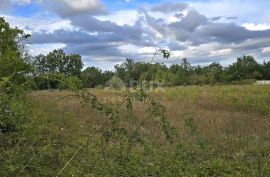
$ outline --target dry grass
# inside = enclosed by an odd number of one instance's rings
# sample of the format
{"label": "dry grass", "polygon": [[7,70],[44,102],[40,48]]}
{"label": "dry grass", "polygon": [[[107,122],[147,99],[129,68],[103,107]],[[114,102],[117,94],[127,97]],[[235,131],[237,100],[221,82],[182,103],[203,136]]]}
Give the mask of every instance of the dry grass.
{"label": "dry grass", "polygon": [[[269,176],[270,162],[270,86],[248,85],[250,86],[197,86],[166,88],[161,91],[151,92],[150,94],[158,99],[166,108],[167,119],[176,129],[180,137],[180,143],[171,144],[166,141],[160,127],[160,121],[150,117],[146,112],[147,107],[145,103],[135,102],[133,106],[134,114],[144,125],[140,130],[140,137],[149,145],[148,149],[138,143],[134,145],[130,159],[123,164],[118,165],[119,149],[115,146],[118,137],[108,143],[105,155],[101,153],[101,131],[94,136],[86,147],[81,150],[65,170],[63,176],[82,176],[87,173],[91,176],[120,176],[119,170],[124,168],[123,172],[128,173],[138,172],[139,176],[146,176],[154,171],[162,173],[160,176],[172,175],[179,171],[178,176],[220,176]],[[18,134],[11,145],[15,145],[6,150],[0,158],[5,159],[3,167],[6,171],[0,171],[0,176],[13,176],[28,163],[31,158],[35,157],[23,172],[24,176],[54,176],[86,141],[93,130],[107,119],[96,110],[87,105],[82,105],[79,98],[66,96],[73,93],[69,91],[36,91],[28,95],[31,113],[31,123],[22,134]],[[101,101],[116,107],[124,99],[119,96],[120,92],[109,90],[103,90],[89,89]],[[134,130],[135,124],[134,119],[130,119],[124,103],[120,108],[121,127]],[[110,175],[113,170],[116,175]],[[6,137],[7,141],[13,137]]]}
{"label": "dry grass", "polygon": [[[156,97],[160,99],[166,107],[169,121],[179,130],[183,140],[187,142],[187,147],[198,139],[191,138],[189,128],[185,125],[185,121],[189,118],[193,119],[198,131],[197,135],[211,146],[214,153],[231,153],[246,149],[258,148],[265,144],[269,147],[270,128],[270,107],[269,103],[270,97],[270,86],[213,86],[215,87],[205,86],[201,87],[197,86],[190,87],[168,88],[161,92],[153,93]],[[78,99],[69,97],[58,102],[47,111],[51,114],[57,114],[63,117],[68,116],[73,124],[88,129],[96,126],[100,121],[102,116],[98,112],[87,107],[82,107]],[[160,144],[161,134],[159,126],[154,120],[150,120],[145,113],[145,105],[136,103],[134,109],[136,110],[135,115],[140,118],[145,120],[147,133],[152,134],[153,138]],[[48,103],[56,98],[70,94],[70,91],[38,91],[28,95],[41,106]],[[90,90],[100,99],[107,102],[117,102],[118,96],[113,91],[97,90]],[[60,123],[67,130],[69,127]],[[69,122],[68,125],[72,127]]]}

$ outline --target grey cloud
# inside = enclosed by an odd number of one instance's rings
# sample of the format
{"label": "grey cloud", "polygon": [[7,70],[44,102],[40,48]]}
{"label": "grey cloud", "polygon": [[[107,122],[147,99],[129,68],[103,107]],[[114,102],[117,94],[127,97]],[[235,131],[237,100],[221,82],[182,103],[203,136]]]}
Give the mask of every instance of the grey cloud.
{"label": "grey cloud", "polygon": [[112,57],[112,56],[116,57],[119,56],[123,56],[123,54],[117,47],[121,45],[119,43],[118,45],[111,43],[82,43],[84,44],[80,44],[73,46],[74,45],[69,45],[66,47],[65,48],[66,51],[72,53],[80,53],[81,55],[90,56],[88,55],[95,56],[101,56],[105,57],[108,56]]}
{"label": "grey cloud", "polygon": [[192,10],[193,11],[189,11],[187,15],[179,22],[177,22],[170,25],[175,28],[180,28],[187,31],[193,31],[198,27],[202,25],[204,25],[208,23],[208,19],[204,16],[200,14],[196,11]]}
{"label": "grey cloud", "polygon": [[230,42],[235,43],[245,41],[243,40],[258,38],[270,37],[270,30],[260,31],[250,31],[244,28],[231,23],[232,24],[222,23],[213,23],[203,26],[196,30],[197,35],[207,40],[205,42],[209,41]]}
{"label": "grey cloud", "polygon": [[11,7],[11,0],[1,0],[0,4],[0,8],[1,12],[3,12],[8,11]]}
{"label": "grey cloud", "polygon": [[70,18],[71,21],[73,26],[79,27],[84,30],[90,32],[103,32],[119,34],[123,35],[127,38],[131,38],[140,39],[143,32],[139,26],[139,23],[136,23],[135,26],[132,27],[127,25],[121,26],[116,24],[109,21],[102,21],[97,19],[93,17],[83,16],[78,16]]}
{"label": "grey cloud", "polygon": [[213,61],[217,62],[221,62],[230,63],[234,62],[236,57],[248,54],[252,54],[255,58],[258,57],[257,59],[261,59],[262,57],[266,57],[265,53],[262,53],[262,48],[268,47],[270,42],[270,36],[269,38],[265,38],[249,40],[246,40],[240,43],[236,44],[225,44],[219,43],[217,47],[216,45],[214,48],[209,47],[209,51],[212,51],[226,49],[230,49],[232,50],[228,53],[224,54],[219,54],[212,56],[198,53],[196,56],[193,56],[189,57],[189,61],[194,64],[195,63],[205,63]]}
{"label": "grey cloud", "polygon": [[34,33],[33,32],[32,37],[29,41],[29,44],[55,43],[65,43],[67,46],[64,48],[67,52],[72,53],[78,53],[82,55],[92,55],[113,56],[120,56],[123,54],[119,51],[118,47],[124,44],[125,39],[124,36],[110,34],[108,33],[106,34],[102,33],[94,35],[89,34],[85,32],[79,31],[74,31],[58,30],[53,33],[47,33],[43,32],[39,33]]}
{"label": "grey cloud", "polygon": [[51,33],[41,32],[32,34],[32,38],[29,40],[28,44],[32,44],[55,43],[63,43],[67,45],[65,48],[66,51],[72,53],[78,53],[82,55],[109,56],[113,56],[126,57],[127,55],[126,53],[122,53],[119,49],[119,47],[130,43],[134,44],[138,46],[153,46],[152,42],[142,40],[130,39],[124,35],[112,33],[108,33],[100,32],[96,34],[90,34],[86,32],[82,31],[74,31],[58,30]]}
{"label": "grey cloud", "polygon": [[188,4],[183,3],[171,2],[167,2],[165,3],[159,4],[151,8],[153,9],[150,10],[154,11],[161,12],[165,13],[172,12],[182,11],[188,7]]}
{"label": "grey cloud", "polygon": [[184,14],[183,13],[177,13],[174,15],[176,18],[180,18],[184,17]]}
{"label": "grey cloud", "polygon": [[[220,50],[229,48],[233,50],[231,55],[238,52],[251,50],[257,51],[261,48],[269,45],[270,39],[270,30],[260,31],[250,31],[242,27],[232,23],[217,23],[216,20],[232,18],[234,17],[219,17],[209,18],[192,9],[185,15],[175,11],[175,16],[179,21],[171,24],[167,24],[166,19],[155,18],[149,14],[145,9],[138,9],[139,17],[133,26],[127,25],[118,25],[110,21],[102,21],[84,12],[74,15],[67,16],[71,23],[77,29],[72,31],[64,30],[57,30],[52,33],[48,33],[45,31],[38,33],[33,33],[29,43],[33,44],[52,43],[66,43],[65,51],[73,53],[79,53],[85,56],[89,56],[90,60],[97,57],[101,60],[112,60],[116,62],[126,57],[133,57],[136,59],[141,59],[148,56],[145,54],[139,55],[120,50],[119,47],[130,44],[130,46],[134,45],[137,47],[151,47],[168,46],[172,51],[179,50],[187,50],[188,46],[196,46],[200,47],[201,44],[208,44],[214,42],[219,44],[219,46],[208,51],[198,51],[198,57],[193,57],[191,62],[199,63],[218,60],[216,56],[209,56],[210,51]],[[164,12],[172,12],[173,8],[169,6],[163,8]],[[163,35],[162,39],[156,37],[156,31]],[[155,5],[154,11],[160,11]],[[182,10],[188,7],[183,5]],[[182,8],[176,7],[177,11]],[[225,59],[223,58],[219,56],[219,59]]]}
{"label": "grey cloud", "polygon": [[[142,10],[141,11],[141,12],[144,16],[145,23],[154,29],[161,34],[165,35],[166,33],[166,29],[165,25],[166,27],[164,20],[162,19],[157,19],[150,16],[147,12],[148,11]],[[150,31],[147,32],[151,33]],[[153,33],[152,35],[154,35]]]}
{"label": "grey cloud", "polygon": [[227,20],[235,20],[239,18],[237,17],[234,16],[230,17],[226,17]]}
{"label": "grey cloud", "polygon": [[175,35],[177,41],[185,42],[189,42],[193,45],[203,44],[211,42],[216,42],[224,44],[235,43],[240,43],[248,39],[256,39],[261,38],[270,37],[270,30],[258,31],[251,31],[244,28],[233,23],[216,23],[215,21],[224,17],[220,17],[208,18],[194,10],[190,10],[187,15],[178,22],[175,22],[167,27],[173,31]]}
{"label": "grey cloud", "polygon": [[217,21],[223,18],[223,16],[218,16],[217,17],[213,17],[212,16],[211,21]]}
{"label": "grey cloud", "polygon": [[173,51],[178,50],[184,50],[188,48],[179,42],[175,41],[171,41],[164,44],[166,45],[170,48],[169,49]]}
{"label": "grey cloud", "polygon": [[216,16],[218,17],[214,17],[210,18],[210,20],[215,22],[216,21],[220,20],[224,18],[226,20],[235,20],[239,18],[234,16],[227,17],[221,16]]}
{"label": "grey cloud", "polygon": [[88,42],[115,42],[124,41],[125,37],[121,35],[114,35],[109,33],[89,34],[87,32],[77,31],[57,30],[52,33],[41,32],[37,33],[33,33],[32,36],[29,41],[30,44],[34,44],[51,43],[59,43],[75,44],[75,45]]}
{"label": "grey cloud", "polygon": [[270,42],[270,37],[266,37],[268,38],[263,38],[250,40],[246,40],[241,43],[237,44],[234,44],[227,47],[229,47],[236,51],[244,51],[258,49],[266,47],[268,47]]}
{"label": "grey cloud", "polygon": [[194,41],[192,33],[181,28],[176,28],[178,29],[174,29],[174,34],[176,38],[177,41],[185,42],[190,41]]}

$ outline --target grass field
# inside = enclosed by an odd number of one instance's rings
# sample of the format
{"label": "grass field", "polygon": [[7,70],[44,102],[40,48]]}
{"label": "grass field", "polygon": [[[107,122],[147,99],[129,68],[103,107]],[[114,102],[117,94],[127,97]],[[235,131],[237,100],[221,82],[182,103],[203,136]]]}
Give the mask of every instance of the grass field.
{"label": "grass field", "polygon": [[[11,137],[1,135],[1,145],[5,144],[6,149],[1,157],[4,162],[0,176],[56,176],[63,169],[60,176],[244,176],[265,177],[270,175],[270,86],[247,85],[243,86],[195,86],[168,88],[149,93],[165,106],[167,120],[174,127],[179,135],[175,144],[166,142],[157,120],[149,118],[145,111],[145,105],[136,101],[133,106],[135,116],[142,120],[144,124],[141,131],[146,135],[144,139],[147,144],[143,149],[141,143],[135,144],[124,160],[119,158],[122,153],[116,142],[111,142],[103,146],[98,132],[85,146],[81,147],[93,130],[103,123],[104,116],[94,109],[86,105],[82,105],[77,97],[66,97],[72,92],[68,91],[40,91],[32,92],[28,96],[30,111],[33,115],[34,119],[23,134],[20,134],[10,142]],[[94,90],[89,90],[96,95],[98,99],[114,107],[120,102],[119,92],[110,90]],[[120,113],[123,117],[127,117],[124,106],[119,106]],[[122,125],[127,128],[133,124]],[[70,163],[65,167],[70,158]]]}

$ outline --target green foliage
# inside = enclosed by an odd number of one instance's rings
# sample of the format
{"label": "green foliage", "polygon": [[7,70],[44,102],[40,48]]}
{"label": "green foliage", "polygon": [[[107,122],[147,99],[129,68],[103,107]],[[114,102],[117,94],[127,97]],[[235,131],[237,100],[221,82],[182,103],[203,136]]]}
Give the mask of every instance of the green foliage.
{"label": "green foliage", "polygon": [[70,76],[66,78],[65,79],[64,81],[66,82],[60,82],[61,86],[60,87],[64,89],[72,88],[76,88],[81,89],[83,85],[82,82],[78,77],[74,76]]}
{"label": "green foliage", "polygon": [[[157,63],[154,64],[150,63],[140,62],[136,62],[131,59],[126,59],[126,61],[121,64],[115,65],[115,73],[118,77],[131,87],[130,82],[136,83],[137,82],[142,83],[143,80],[156,82],[160,85],[167,86],[192,85],[217,85],[224,84],[249,83],[244,80],[269,80],[270,62],[265,62],[262,64],[257,63],[252,56],[244,56],[237,59],[237,62],[227,67],[223,67],[218,63],[214,62],[207,66],[192,66],[186,58],[182,59],[181,64],[174,64],[169,67],[163,64]],[[84,80],[90,85],[84,84],[88,87],[95,87],[92,85],[100,84],[104,84],[107,80],[103,79],[104,77],[101,70],[92,67],[83,71],[88,75]],[[248,82],[251,84],[253,82]],[[113,75],[114,73],[110,73]]]}
{"label": "green foliage", "polygon": [[21,130],[22,128],[29,119],[29,115],[27,115],[26,106],[25,93],[26,85],[17,85],[17,83],[12,82],[11,78],[1,78],[0,83],[0,132],[12,132]]}
{"label": "green foliage", "polygon": [[30,72],[30,66],[25,61],[23,57],[23,40],[27,39],[30,36],[23,33],[25,32],[17,28],[11,28],[9,24],[5,22],[4,18],[0,18],[0,132],[12,132],[19,131],[27,121],[28,116],[26,110],[26,106],[25,95],[29,85],[30,85],[29,79],[27,76]]}
{"label": "green foliage", "polygon": [[262,76],[261,71],[261,67],[255,60],[252,56],[244,56],[236,60],[238,61],[230,66],[229,67],[227,71],[229,81],[243,80],[246,79],[260,79]]}
{"label": "green foliage", "polygon": [[19,57],[22,55],[22,51],[24,46],[22,44],[23,40],[24,40],[30,37],[30,35],[29,34],[25,34],[23,30],[17,28],[11,28],[9,24],[7,23],[3,17],[0,17],[0,56],[7,56],[11,55]]}
{"label": "green foliage", "polygon": [[270,71],[269,73],[270,69],[270,61],[266,62],[264,60],[262,67],[262,79],[266,80],[270,80]]}
{"label": "green foliage", "polygon": [[16,79],[19,83],[22,78],[23,80],[24,75],[28,74],[30,71],[30,66],[26,63],[20,58],[16,56],[11,53],[7,53],[4,55],[0,55],[0,77],[7,77],[13,74],[15,74],[18,76],[11,78],[15,81]]}
{"label": "green foliage", "polygon": [[41,55],[36,56],[33,61],[32,64],[35,69],[34,73],[33,74],[35,79],[36,85],[38,89],[49,89],[64,88],[66,87],[62,85],[57,81],[48,79],[48,75],[52,74],[56,74],[61,75],[69,79],[73,78],[81,78],[81,70],[83,66],[82,60],[80,55],[74,54],[66,55],[63,50],[59,49],[49,53],[47,56]]}
{"label": "green foliage", "polygon": [[161,52],[163,54],[163,58],[164,58],[168,59],[170,56],[171,55],[169,51],[165,49],[162,49]]}
{"label": "green foliage", "polygon": [[[36,57],[33,65],[36,71],[35,78],[38,88],[41,89],[58,88],[59,83],[55,82],[48,84],[48,80],[44,80],[43,78],[39,78],[40,75],[45,75],[49,73],[60,74],[64,74],[66,77],[71,76],[75,76],[81,79],[85,88],[93,88],[99,85],[106,85],[106,82],[111,79],[114,75],[118,76],[127,86],[132,87],[136,86],[144,80],[148,82],[152,81],[162,86],[196,85],[212,85],[246,83],[245,80],[258,80],[262,79],[266,80],[270,79],[269,75],[269,62],[265,62],[262,64],[257,63],[252,56],[244,56],[237,59],[237,62],[227,67],[223,67],[218,63],[214,62],[207,66],[192,66],[186,58],[182,59],[181,64],[174,64],[168,67],[165,64],[155,63],[136,62],[131,59],[126,59],[126,61],[121,64],[115,66],[115,72],[109,71],[103,71],[95,67],[89,67],[81,72],[82,65],[80,56],[75,54],[67,55],[61,50],[55,50],[47,56],[40,55]],[[161,54],[166,58],[171,53],[161,50]]]}
{"label": "green foliage", "polygon": [[95,67],[87,67],[82,73],[82,79],[84,87],[89,88],[93,88],[99,85],[104,85],[112,76],[113,78],[114,73],[110,71],[107,71],[103,72],[99,69]]}

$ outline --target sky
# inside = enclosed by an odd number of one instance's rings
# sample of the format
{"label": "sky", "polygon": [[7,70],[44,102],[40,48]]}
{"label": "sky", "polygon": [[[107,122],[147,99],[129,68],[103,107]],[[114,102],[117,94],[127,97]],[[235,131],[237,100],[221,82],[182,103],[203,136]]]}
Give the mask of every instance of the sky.
{"label": "sky", "polygon": [[151,57],[158,49],[163,48],[171,51],[171,57],[167,59],[162,59],[161,55],[156,58],[155,62],[162,62],[167,64],[180,63],[182,58],[187,58],[191,64],[207,65],[213,62],[217,62],[223,65],[228,65],[235,61],[237,57],[245,55],[252,55],[260,62],[270,60],[270,1],[265,0],[154,0],[0,0],[0,14],[12,25],[23,29],[33,36],[25,43],[31,55],[46,54],[55,49],[62,49],[67,53],[77,53],[82,55],[85,66],[94,66],[104,69],[113,69],[114,65],[124,62],[126,58],[131,58],[137,61],[149,62]]}

